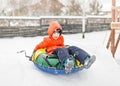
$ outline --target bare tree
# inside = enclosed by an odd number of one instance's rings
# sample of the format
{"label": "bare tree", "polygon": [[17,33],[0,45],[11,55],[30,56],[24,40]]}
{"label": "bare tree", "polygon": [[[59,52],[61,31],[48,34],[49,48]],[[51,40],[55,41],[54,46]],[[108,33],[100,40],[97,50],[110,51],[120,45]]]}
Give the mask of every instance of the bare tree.
{"label": "bare tree", "polygon": [[42,9],[41,3],[40,5],[40,2],[38,2],[34,4],[29,7],[30,11],[29,9],[29,14],[31,14],[33,16],[39,16],[44,14],[43,11],[44,13],[44,9],[42,12],[41,8]]}
{"label": "bare tree", "polygon": [[[49,12],[54,15],[60,15],[62,12],[62,8],[65,6],[58,0],[49,0],[50,6]],[[54,6],[53,4],[54,2]]]}
{"label": "bare tree", "polygon": [[39,10],[43,10],[41,11],[46,15],[60,15],[62,11],[62,8],[65,6],[58,0],[42,0],[40,1],[41,5],[42,8]]}
{"label": "bare tree", "polygon": [[10,14],[13,16],[15,16],[15,14],[13,10],[17,7],[16,4],[17,6],[17,1],[15,0],[8,0],[8,2],[7,2],[9,6],[9,7],[11,10]]}
{"label": "bare tree", "polygon": [[102,4],[99,3],[98,0],[92,0],[89,5],[90,7],[90,13],[88,14],[97,15],[100,13],[100,12],[102,8]]}
{"label": "bare tree", "polygon": [[18,9],[18,15],[20,16],[25,15],[23,16],[28,15],[28,10],[29,12],[28,7],[28,5],[27,5],[29,2],[29,0],[19,0],[18,7],[17,11]]}
{"label": "bare tree", "polygon": [[40,14],[45,15],[49,13],[49,10],[48,12],[49,5],[48,0],[41,0],[40,2],[41,8],[39,9],[43,12]]}
{"label": "bare tree", "polygon": [[12,9],[11,11],[11,15],[14,16],[24,16],[28,14],[27,3],[30,1],[28,0],[17,0],[19,1],[13,0],[9,0],[8,3]]}
{"label": "bare tree", "polygon": [[69,15],[82,15],[82,11],[81,2],[80,4],[79,0],[69,0],[69,1],[66,7],[66,14]]}

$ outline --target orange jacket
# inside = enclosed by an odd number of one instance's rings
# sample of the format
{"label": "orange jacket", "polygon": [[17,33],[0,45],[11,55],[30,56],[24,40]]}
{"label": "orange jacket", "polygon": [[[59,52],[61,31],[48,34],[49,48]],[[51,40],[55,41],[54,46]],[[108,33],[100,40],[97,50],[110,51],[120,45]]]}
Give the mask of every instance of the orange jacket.
{"label": "orange jacket", "polygon": [[50,36],[44,37],[44,38],[42,42],[41,42],[37,45],[36,46],[34,50],[37,50],[41,48],[45,48],[46,49],[48,53],[52,53],[54,49],[55,50],[57,48],[64,47],[64,39],[62,35],[61,34],[57,40],[56,40],[52,38],[52,36],[53,32],[57,29],[62,29],[60,24],[56,21],[52,21],[49,26],[48,31],[48,35]]}

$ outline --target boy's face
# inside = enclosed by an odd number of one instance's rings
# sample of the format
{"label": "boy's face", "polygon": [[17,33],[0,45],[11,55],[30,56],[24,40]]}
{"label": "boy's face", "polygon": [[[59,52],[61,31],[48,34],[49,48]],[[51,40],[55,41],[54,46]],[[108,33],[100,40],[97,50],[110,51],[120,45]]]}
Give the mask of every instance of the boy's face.
{"label": "boy's face", "polygon": [[59,38],[60,34],[61,33],[55,32],[52,34],[53,39],[57,40]]}

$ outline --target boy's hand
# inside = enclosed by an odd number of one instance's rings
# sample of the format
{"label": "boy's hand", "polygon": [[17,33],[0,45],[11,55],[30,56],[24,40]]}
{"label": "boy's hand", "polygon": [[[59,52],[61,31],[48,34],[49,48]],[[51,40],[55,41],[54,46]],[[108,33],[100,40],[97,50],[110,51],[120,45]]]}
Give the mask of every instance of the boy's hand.
{"label": "boy's hand", "polygon": [[65,45],[65,48],[68,48],[69,46],[70,45]]}

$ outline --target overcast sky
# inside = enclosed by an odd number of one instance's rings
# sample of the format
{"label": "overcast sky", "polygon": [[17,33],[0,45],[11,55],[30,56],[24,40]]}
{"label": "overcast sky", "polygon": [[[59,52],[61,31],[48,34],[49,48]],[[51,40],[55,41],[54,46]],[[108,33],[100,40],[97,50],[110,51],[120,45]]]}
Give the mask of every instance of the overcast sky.
{"label": "overcast sky", "polygon": [[[103,4],[103,10],[111,10],[111,8],[112,0],[97,0],[100,1],[101,4]],[[7,3],[8,0],[0,0],[1,5],[0,8],[4,8],[2,9],[8,8],[5,6],[9,6]],[[116,2],[117,7],[119,5],[120,7],[120,0],[116,0],[117,4]],[[67,2],[65,1],[69,2],[66,0],[62,0],[60,1],[64,1]],[[35,0],[35,1],[36,1],[37,0]],[[87,1],[88,0],[86,0],[86,1]]]}
{"label": "overcast sky", "polygon": [[[103,10],[111,10],[112,0],[100,0],[100,1],[103,5]],[[120,0],[116,0],[116,5],[119,6],[120,6]]]}

